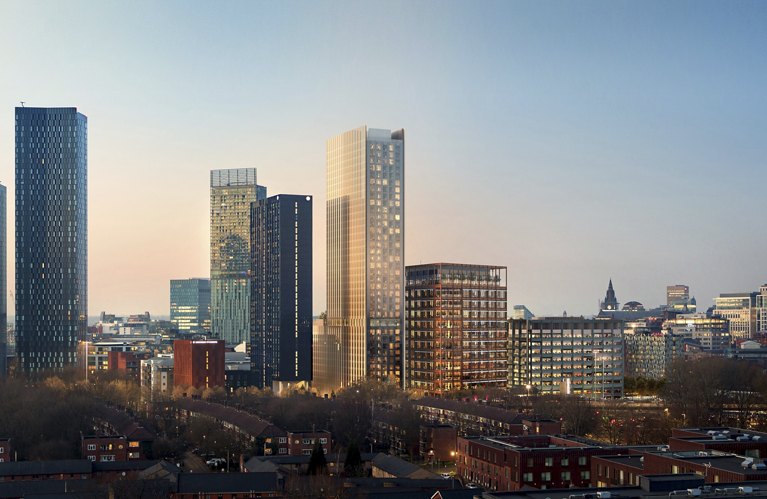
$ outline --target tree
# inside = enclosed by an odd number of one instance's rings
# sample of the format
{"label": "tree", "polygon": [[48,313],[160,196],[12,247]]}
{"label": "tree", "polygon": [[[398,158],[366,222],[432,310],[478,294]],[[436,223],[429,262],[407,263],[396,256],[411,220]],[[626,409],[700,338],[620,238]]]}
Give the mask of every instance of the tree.
{"label": "tree", "polygon": [[344,471],[346,476],[357,477],[362,476],[363,472],[363,463],[360,451],[356,441],[354,441],[348,447],[344,465]]}
{"label": "tree", "polygon": [[308,475],[316,475],[325,474],[327,470],[327,463],[323,447],[318,440],[312,453],[310,457],[308,468]]}

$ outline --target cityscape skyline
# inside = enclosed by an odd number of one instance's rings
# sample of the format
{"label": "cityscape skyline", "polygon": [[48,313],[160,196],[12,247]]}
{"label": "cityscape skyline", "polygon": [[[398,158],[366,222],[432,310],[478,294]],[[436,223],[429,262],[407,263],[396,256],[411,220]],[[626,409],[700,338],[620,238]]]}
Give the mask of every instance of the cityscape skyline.
{"label": "cityscape skyline", "polygon": [[[767,236],[753,229],[761,186],[767,177],[763,167],[767,72],[763,61],[765,6],[751,2],[642,5],[560,4],[561,10],[533,4],[492,4],[481,11],[453,2],[438,14],[423,5],[391,4],[401,20],[394,32],[358,23],[376,11],[367,4],[300,4],[181,9],[175,3],[152,8],[150,17],[136,9],[84,4],[68,6],[8,2],[0,5],[0,45],[0,68],[15,77],[1,80],[0,179],[9,188],[8,205],[13,206],[13,109],[23,99],[30,107],[75,106],[89,117],[89,300],[91,316],[101,311],[168,315],[168,280],[209,276],[208,175],[213,169],[255,167],[270,192],[305,193],[325,205],[324,143],[332,135],[364,123],[408,129],[408,219],[404,265],[441,261],[490,263],[508,266],[509,305],[524,304],[536,314],[596,314],[609,278],[621,303],[634,299],[649,307],[664,303],[666,286],[685,282],[704,311],[720,293],[756,291],[765,280],[761,255]],[[314,228],[314,314],[325,311],[325,210],[317,210]],[[355,72],[319,70],[333,55],[355,61]],[[208,48],[195,36],[209,27],[218,35]],[[78,32],[62,31],[70,22],[52,23],[55,18],[81,23]],[[275,41],[284,42],[278,54],[267,54],[265,48]],[[55,88],[43,75],[59,71]],[[23,18],[41,19],[32,26],[13,21]],[[164,30],[181,10],[178,26]],[[367,39],[359,46],[349,46],[348,39]],[[386,54],[369,50],[387,43]],[[382,91],[402,87],[399,96]],[[249,24],[265,25],[260,35]],[[737,268],[717,263],[737,260]]]}

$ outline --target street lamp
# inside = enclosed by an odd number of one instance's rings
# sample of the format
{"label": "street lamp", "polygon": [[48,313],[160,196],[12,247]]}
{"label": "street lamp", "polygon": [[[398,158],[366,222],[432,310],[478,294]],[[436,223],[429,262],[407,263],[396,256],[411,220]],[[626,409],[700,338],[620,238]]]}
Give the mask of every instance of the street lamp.
{"label": "street lamp", "polygon": [[527,395],[528,399],[530,397],[530,393],[532,386],[531,384],[526,384],[525,387],[527,391]]}

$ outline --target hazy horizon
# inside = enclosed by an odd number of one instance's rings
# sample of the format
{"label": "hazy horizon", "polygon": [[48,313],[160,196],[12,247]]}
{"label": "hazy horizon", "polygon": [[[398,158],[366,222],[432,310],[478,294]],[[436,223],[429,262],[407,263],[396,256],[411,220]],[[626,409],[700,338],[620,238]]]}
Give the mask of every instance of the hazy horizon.
{"label": "hazy horizon", "polygon": [[759,207],[767,175],[767,62],[767,4],[760,2],[409,2],[142,2],[122,3],[5,1],[0,8],[0,156],[0,181],[8,187],[8,291],[14,290],[14,107],[75,107],[89,118],[89,317],[115,310],[169,315],[169,279],[209,276],[209,170],[255,166],[269,194],[309,194],[314,196],[314,314],[325,310],[325,139],[364,124],[374,128],[405,129],[405,265],[442,261],[508,265],[509,305],[524,304],[537,315],[593,315],[611,277],[620,303],[636,300],[651,308],[665,302],[665,286],[686,283],[704,311],[719,293],[757,290],[767,279]]}

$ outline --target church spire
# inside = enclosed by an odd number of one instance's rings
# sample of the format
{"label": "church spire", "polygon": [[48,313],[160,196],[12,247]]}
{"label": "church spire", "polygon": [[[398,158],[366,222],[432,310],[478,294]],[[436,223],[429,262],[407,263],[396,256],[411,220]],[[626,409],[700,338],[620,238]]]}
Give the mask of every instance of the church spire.
{"label": "church spire", "polygon": [[618,310],[618,303],[613,286],[611,278],[610,278],[607,291],[605,297],[604,301],[602,302],[601,309],[604,310],[609,310],[611,311]]}

